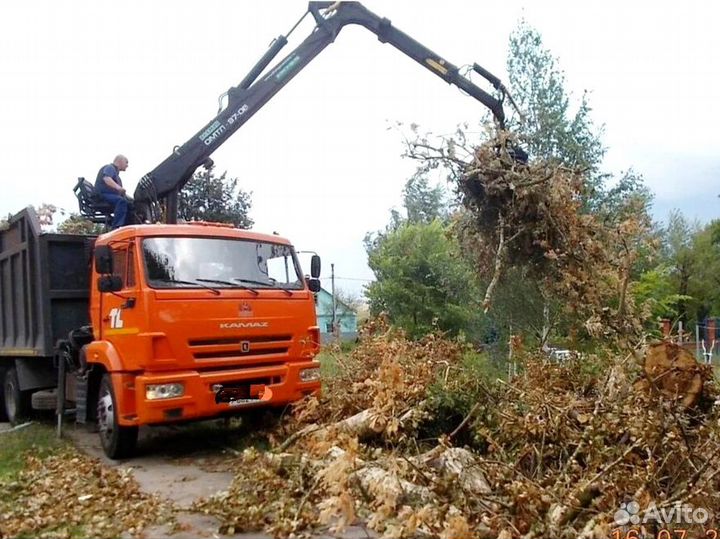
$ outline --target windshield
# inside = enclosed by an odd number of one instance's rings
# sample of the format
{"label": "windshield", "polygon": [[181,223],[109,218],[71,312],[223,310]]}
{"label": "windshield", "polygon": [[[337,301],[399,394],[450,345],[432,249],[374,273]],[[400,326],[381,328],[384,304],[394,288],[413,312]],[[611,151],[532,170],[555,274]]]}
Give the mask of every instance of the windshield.
{"label": "windshield", "polygon": [[250,289],[279,288],[287,290],[299,290],[304,288],[300,270],[292,248],[287,245],[258,241],[200,237],[158,237],[143,239],[142,246],[148,284],[154,288],[239,288]]}

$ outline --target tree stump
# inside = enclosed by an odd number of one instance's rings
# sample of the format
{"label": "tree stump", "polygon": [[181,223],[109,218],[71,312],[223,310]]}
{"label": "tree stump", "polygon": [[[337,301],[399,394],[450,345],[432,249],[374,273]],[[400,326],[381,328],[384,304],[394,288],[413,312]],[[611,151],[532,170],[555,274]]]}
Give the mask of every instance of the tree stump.
{"label": "tree stump", "polygon": [[662,341],[649,346],[645,356],[643,368],[647,379],[643,385],[648,385],[656,388],[666,397],[677,400],[685,409],[694,406],[700,398],[703,389],[704,375],[702,366],[697,362],[692,353],[677,344],[667,341]]}

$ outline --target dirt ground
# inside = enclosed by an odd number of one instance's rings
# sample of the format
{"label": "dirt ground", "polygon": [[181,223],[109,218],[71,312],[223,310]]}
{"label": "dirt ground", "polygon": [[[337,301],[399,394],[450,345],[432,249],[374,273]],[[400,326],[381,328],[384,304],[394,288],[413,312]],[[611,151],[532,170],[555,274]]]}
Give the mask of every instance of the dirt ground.
{"label": "dirt ground", "polygon": [[[178,509],[176,516],[181,529],[172,534],[166,526],[146,529],[146,537],[183,539],[213,537],[221,537],[217,532],[219,521],[214,517],[191,511],[191,506],[195,501],[227,489],[230,485],[233,475],[230,464],[231,458],[237,455],[244,445],[258,445],[257,441],[249,440],[246,431],[231,424],[226,426],[221,420],[177,427],[141,428],[137,454],[133,459],[118,461],[108,459],[103,453],[97,433],[80,426],[66,425],[63,433],[81,450],[110,467],[130,469],[142,490],[172,501]],[[361,539],[374,536],[359,527],[350,527],[341,536],[317,535],[318,539],[337,537],[345,539]],[[230,536],[221,536],[247,539],[271,539],[267,534],[243,533]]]}

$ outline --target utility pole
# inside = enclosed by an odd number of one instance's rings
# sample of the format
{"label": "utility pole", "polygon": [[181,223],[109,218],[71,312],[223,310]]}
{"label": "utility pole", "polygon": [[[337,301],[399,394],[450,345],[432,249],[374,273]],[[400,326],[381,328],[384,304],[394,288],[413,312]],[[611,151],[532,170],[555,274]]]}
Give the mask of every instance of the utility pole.
{"label": "utility pole", "polygon": [[334,263],[331,263],[331,283],[332,305],[332,323],[331,325],[334,338],[337,340],[338,336],[337,326],[336,307],[335,277],[334,274]]}

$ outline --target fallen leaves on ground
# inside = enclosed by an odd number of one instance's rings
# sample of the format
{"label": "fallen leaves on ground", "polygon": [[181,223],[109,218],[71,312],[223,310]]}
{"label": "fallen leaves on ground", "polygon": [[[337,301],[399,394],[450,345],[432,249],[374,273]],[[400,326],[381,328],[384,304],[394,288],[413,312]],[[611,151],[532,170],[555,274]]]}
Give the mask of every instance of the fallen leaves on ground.
{"label": "fallen leaves on ground", "polygon": [[0,483],[0,537],[29,536],[43,538],[98,537],[115,537],[125,532],[139,537],[149,525],[169,522],[172,518],[172,506],[156,497],[141,492],[130,470],[117,470],[103,466],[97,460],[81,454],[73,449],[67,448],[43,459],[31,453],[26,457],[26,465],[13,482]]}

